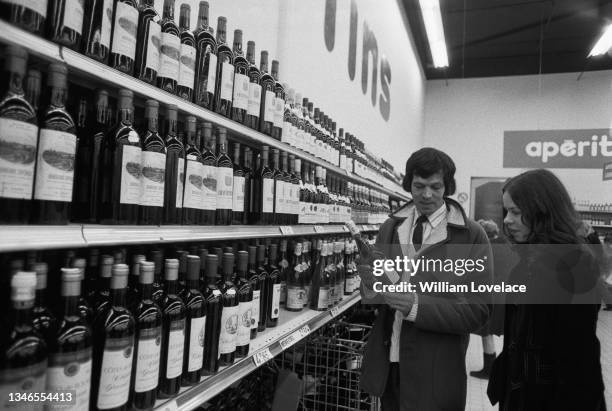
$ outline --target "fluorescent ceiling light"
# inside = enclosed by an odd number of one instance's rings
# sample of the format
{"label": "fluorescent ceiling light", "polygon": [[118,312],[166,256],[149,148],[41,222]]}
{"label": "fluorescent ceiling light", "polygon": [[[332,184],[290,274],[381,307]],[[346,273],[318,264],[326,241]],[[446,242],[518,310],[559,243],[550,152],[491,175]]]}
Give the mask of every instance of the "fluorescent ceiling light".
{"label": "fluorescent ceiling light", "polygon": [[436,68],[448,67],[448,58],[446,45],[441,15],[439,0],[419,0],[424,23],[429,43],[430,50],[432,55],[433,63]]}
{"label": "fluorescent ceiling light", "polygon": [[612,47],[612,24],[610,24],[605,30],[604,32],[593,48],[590,52],[588,56],[589,57],[601,55],[607,53]]}

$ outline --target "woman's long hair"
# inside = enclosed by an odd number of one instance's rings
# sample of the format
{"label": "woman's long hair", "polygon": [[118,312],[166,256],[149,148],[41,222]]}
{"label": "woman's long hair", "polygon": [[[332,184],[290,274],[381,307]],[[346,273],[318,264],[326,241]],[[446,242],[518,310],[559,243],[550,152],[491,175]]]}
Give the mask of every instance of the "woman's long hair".
{"label": "woman's long hair", "polygon": [[[521,211],[523,224],[530,228],[530,234],[526,243],[537,244],[576,244],[584,242],[577,232],[581,224],[581,220],[576,212],[566,189],[559,179],[550,171],[543,169],[538,169],[525,172],[507,181],[502,188],[502,192],[508,192],[513,201]],[[504,232],[509,239],[506,227],[504,225]]]}

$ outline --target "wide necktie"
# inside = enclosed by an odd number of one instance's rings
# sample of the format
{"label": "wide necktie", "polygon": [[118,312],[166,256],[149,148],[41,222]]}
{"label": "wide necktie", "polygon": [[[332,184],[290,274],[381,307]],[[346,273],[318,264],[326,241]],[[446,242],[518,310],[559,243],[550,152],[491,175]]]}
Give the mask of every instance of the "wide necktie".
{"label": "wide necktie", "polygon": [[428,221],[428,220],[427,216],[423,215],[422,215],[417,218],[412,238],[412,242],[416,251],[418,251],[420,248],[422,244],[423,236],[423,224]]}

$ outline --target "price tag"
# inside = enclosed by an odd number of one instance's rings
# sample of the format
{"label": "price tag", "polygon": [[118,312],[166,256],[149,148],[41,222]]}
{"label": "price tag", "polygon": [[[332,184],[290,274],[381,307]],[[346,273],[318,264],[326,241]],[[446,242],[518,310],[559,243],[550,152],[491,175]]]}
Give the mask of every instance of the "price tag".
{"label": "price tag", "polygon": [[176,411],[178,410],[178,406],[176,400],[172,400],[163,404],[161,408],[159,409],[162,411]]}
{"label": "price tag", "polygon": [[332,317],[333,318],[337,317],[340,313],[340,311],[339,307],[336,306],[331,308],[330,313]]}
{"label": "price tag", "polygon": [[280,226],[280,230],[283,235],[293,235],[294,233],[293,228],[290,226]]}
{"label": "price tag", "polygon": [[269,349],[270,348],[265,348],[265,349],[258,352],[253,356],[254,364],[255,362],[256,367],[258,367],[270,360],[274,358],[273,357]]}
{"label": "price tag", "polygon": [[349,232],[349,230],[347,226],[346,225],[342,225],[342,230],[345,232]]}
{"label": "price tag", "polygon": [[305,337],[310,333],[310,326],[306,325],[283,339],[279,341],[282,350],[285,350],[299,341]]}
{"label": "price tag", "polygon": [[314,228],[315,233],[324,233],[325,230],[324,230],[323,226],[319,225],[315,225]]}

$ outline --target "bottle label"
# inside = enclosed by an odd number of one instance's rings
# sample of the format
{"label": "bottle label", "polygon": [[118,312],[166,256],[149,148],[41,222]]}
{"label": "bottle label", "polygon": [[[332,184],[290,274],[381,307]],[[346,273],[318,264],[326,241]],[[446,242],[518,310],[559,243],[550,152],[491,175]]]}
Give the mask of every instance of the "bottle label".
{"label": "bottle label", "polygon": [[134,348],[134,341],[133,336],[125,338],[107,338],[104,349],[100,376],[98,397],[96,400],[97,408],[104,409],[120,407],[126,404],[128,400]]}
{"label": "bottle label", "polygon": [[203,195],[202,209],[207,210],[217,210],[217,167],[208,165],[203,165],[203,187],[202,185],[203,192],[202,197]]}
{"label": "bottle label", "polygon": [[224,61],[222,65],[221,80],[221,89],[220,91],[221,99],[232,101],[233,90],[234,72],[234,66],[230,63]]}
{"label": "bottle label", "polygon": [[92,347],[75,352],[51,354],[49,358],[49,367],[47,370],[47,382],[46,391],[51,392],[74,390],[76,394],[76,400],[74,404],[69,406],[55,405],[51,405],[48,409],[58,409],[76,411],[87,411],[89,407],[90,390],[92,366]]}
{"label": "bottle label", "polygon": [[233,99],[233,107],[239,109],[247,110],[249,105],[249,88],[250,80],[248,76],[243,74],[236,73],[234,78]]}
{"label": "bottle label", "polygon": [[161,27],[157,21],[150,20],[148,24],[148,39],[146,61],[145,66],[157,72],[159,71],[160,55],[161,33]]}
{"label": "bottle label", "polygon": [[16,5],[25,7],[30,9],[41,15],[44,19],[47,14],[47,0],[4,0],[1,2],[6,3],[14,4]]}
{"label": "bottle label", "polygon": [[284,99],[277,97],[274,100],[275,109],[274,112],[274,119],[273,123],[275,127],[283,129],[284,115],[284,109],[285,103]]}
{"label": "bottle label", "polygon": [[240,302],[239,305],[238,322],[239,320],[238,327],[236,345],[239,346],[245,346],[249,344],[250,338],[250,332],[252,320],[252,304],[251,300],[246,302]]}
{"label": "bottle label", "polygon": [[328,307],[329,299],[329,290],[330,289],[321,287],[319,290],[318,298],[317,303],[317,309],[324,309]]}
{"label": "bottle label", "polygon": [[32,124],[7,118],[0,118],[0,197],[31,200],[34,180],[34,173],[36,162],[36,151],[38,132],[38,127]]}
{"label": "bottle label", "polygon": [[301,309],[304,304],[303,298],[304,290],[300,287],[292,286],[288,286],[287,291],[287,300],[286,304],[288,309]]}
{"label": "bottle label", "polygon": [[113,0],[104,0],[103,5],[102,20],[101,24],[100,41],[101,44],[108,49],[110,46],[112,26],[112,18],[114,2]]}
{"label": "bottle label", "polygon": [[215,92],[216,78],[217,56],[212,53],[207,53],[208,59],[209,59],[208,68],[207,82],[206,91],[212,94],[216,93]]}
{"label": "bottle label", "polygon": [[270,309],[270,317],[273,319],[277,319],[279,316],[280,308],[280,304],[281,284],[279,283],[277,284],[273,284],[272,297],[272,303]]}
{"label": "bottle label", "polygon": [[138,393],[147,392],[154,389],[158,386],[159,374],[159,366],[161,355],[161,327],[157,327],[150,329],[144,329],[140,331],[137,350],[136,371],[135,375],[134,390]]}
{"label": "bottle label", "polygon": [[233,169],[226,167],[217,167],[217,209],[233,209]]}
{"label": "bottle label", "polygon": [[286,213],[285,207],[286,209],[285,201],[286,197],[285,196],[285,182],[280,180],[276,180],[276,184],[274,192],[275,194],[275,213]]}
{"label": "bottle label", "polygon": [[83,25],[83,20],[84,10],[83,6],[84,2],[83,0],[67,0],[65,4],[64,11],[64,16],[63,25],[73,30],[79,34],[81,34]]}
{"label": "bottle label", "polygon": [[233,191],[232,208],[234,212],[244,212],[245,194],[245,177],[239,176],[233,176]]}
{"label": "bottle label", "polygon": [[266,212],[271,213],[274,211],[274,205],[275,199],[274,184],[275,180],[270,178],[264,178],[262,186],[262,212]]}
{"label": "bottle label", "polygon": [[221,328],[219,340],[219,354],[230,354],[236,350],[236,343],[238,327],[238,322],[239,306],[237,305],[232,307],[223,307],[221,322]]}
{"label": "bottle label", "polygon": [[274,122],[276,107],[275,101],[277,97],[273,91],[265,90],[265,102],[264,121],[269,122]]}
{"label": "bottle label", "polygon": [[163,207],[164,195],[164,182],[165,176],[166,154],[147,151],[142,151],[141,162],[142,167],[141,190],[141,196],[140,205],[159,207]]}
{"label": "bottle label", "polygon": [[137,9],[123,2],[117,2],[116,5],[113,40],[112,43],[112,53],[126,56],[132,59],[135,57],[136,44],[138,20],[138,13]]}
{"label": "bottle label", "polygon": [[178,84],[181,86],[191,89],[195,88],[194,87],[195,77],[195,71],[196,49],[192,46],[185,44],[180,44],[180,68]]}
{"label": "bottle label", "polygon": [[76,135],[60,131],[45,129],[40,129],[34,198],[38,200],[46,200],[68,202],[72,202],[72,194],[74,175],[74,169],[76,150]]}
{"label": "bottle label", "polygon": [[185,172],[185,162],[184,158],[179,158],[177,166],[177,179],[176,188],[177,186],[176,195],[176,208],[183,208],[183,194],[184,190]]}
{"label": "bottle label", "polygon": [[180,319],[182,320],[171,321],[168,340],[166,370],[166,378],[169,379],[176,378],[182,374],[185,333],[185,319]]}
{"label": "bottle label", "polygon": [[203,185],[202,180],[203,170],[203,166],[198,160],[192,160],[188,158],[187,161],[186,177],[184,193],[183,207],[194,209],[202,209],[203,199]]}
{"label": "bottle label", "polygon": [[0,370],[0,409],[5,410],[15,409],[26,410],[42,410],[42,403],[25,403],[20,407],[16,406],[16,402],[9,402],[10,397],[9,394],[14,393],[25,394],[45,391],[46,383],[47,360],[42,361],[42,362],[21,368],[9,368]]}
{"label": "bottle label", "polygon": [[125,204],[139,204],[140,200],[140,189],[141,167],[141,148],[139,147],[128,145],[123,145],[121,180],[120,203]]}
{"label": "bottle label", "polygon": [[252,116],[259,117],[260,116],[261,94],[262,89],[260,84],[249,82],[249,94],[248,103],[247,114]]}
{"label": "bottle label", "polygon": [[260,317],[259,312],[260,304],[260,300],[261,290],[254,290],[253,293],[252,307],[251,316],[251,329],[257,329]]}
{"label": "bottle label", "polygon": [[180,42],[180,38],[174,34],[161,32],[160,67],[158,74],[158,77],[170,78],[171,79],[178,80],[179,72]]}
{"label": "bottle label", "polygon": [[191,318],[190,333],[188,365],[188,372],[196,371],[201,369],[203,365],[204,349],[206,315],[198,318]]}

